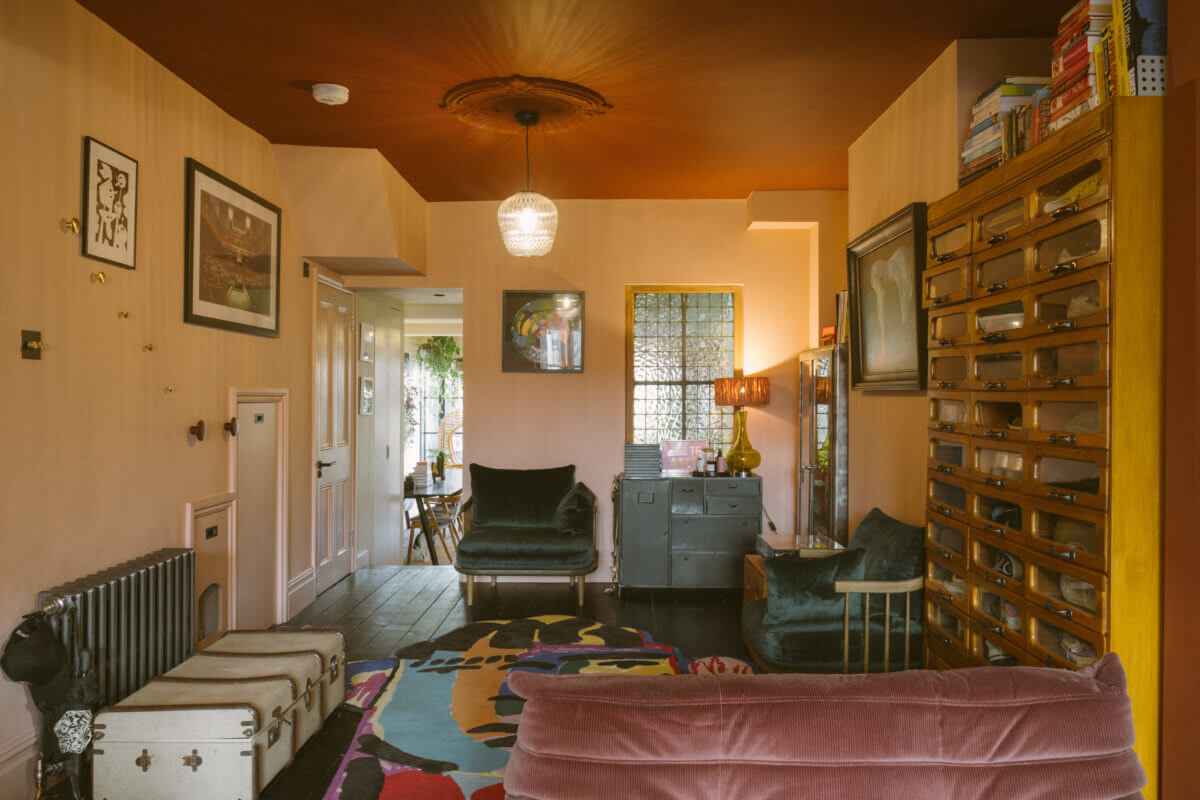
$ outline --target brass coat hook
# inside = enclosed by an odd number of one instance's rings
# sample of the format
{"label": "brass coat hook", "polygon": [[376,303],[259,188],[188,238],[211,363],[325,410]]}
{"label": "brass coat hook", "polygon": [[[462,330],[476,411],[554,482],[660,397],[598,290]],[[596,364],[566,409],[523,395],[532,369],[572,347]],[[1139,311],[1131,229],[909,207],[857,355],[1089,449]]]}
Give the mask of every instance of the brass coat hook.
{"label": "brass coat hook", "polygon": [[122,310],[118,312],[118,316],[123,319],[128,319],[130,316],[130,312],[127,310]]}
{"label": "brass coat hook", "polygon": [[197,441],[202,441],[206,438],[207,432],[207,426],[205,421],[202,419],[188,429],[189,434],[195,437]]}
{"label": "brass coat hook", "polygon": [[231,418],[231,419],[223,424],[223,429],[229,433],[233,437],[237,437],[240,426],[239,421],[236,416]]}
{"label": "brass coat hook", "polygon": [[102,285],[106,283],[106,274],[102,271],[90,273],[90,280],[94,283],[98,283]]}
{"label": "brass coat hook", "polygon": [[60,224],[63,231],[68,233],[77,234],[80,232],[81,226],[79,219],[74,217],[70,218],[63,218],[60,220]]}

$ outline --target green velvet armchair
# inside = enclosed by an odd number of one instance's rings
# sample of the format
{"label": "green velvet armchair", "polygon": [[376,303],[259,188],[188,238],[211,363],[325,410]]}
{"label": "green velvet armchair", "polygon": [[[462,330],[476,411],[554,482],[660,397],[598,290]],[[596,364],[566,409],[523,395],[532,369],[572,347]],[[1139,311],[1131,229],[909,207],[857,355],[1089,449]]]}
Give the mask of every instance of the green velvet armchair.
{"label": "green velvet armchair", "polygon": [[595,544],[596,497],[584,484],[576,482],[574,465],[548,469],[519,470],[492,468],[470,463],[471,497],[465,505],[464,531],[456,553],[455,568],[466,577],[467,606],[474,605],[474,577],[489,576],[495,582],[496,576],[568,576],[576,588],[578,605],[583,605],[585,576],[597,568],[598,556]]}
{"label": "green velvet armchair", "polygon": [[784,556],[765,559],[768,596],[745,604],[742,614],[742,636],[756,662],[767,671],[844,672],[861,663],[864,672],[908,668],[914,653],[920,660],[924,559],[923,529],[892,519],[876,507],[858,525],[847,549],[821,558],[799,558]]}

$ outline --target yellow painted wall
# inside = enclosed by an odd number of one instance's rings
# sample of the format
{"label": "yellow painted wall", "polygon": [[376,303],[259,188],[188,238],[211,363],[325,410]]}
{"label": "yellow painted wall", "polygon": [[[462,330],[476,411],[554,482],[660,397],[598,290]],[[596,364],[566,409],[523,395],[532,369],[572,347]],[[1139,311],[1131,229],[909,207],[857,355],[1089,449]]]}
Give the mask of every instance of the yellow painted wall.
{"label": "yellow painted wall", "polygon": [[[279,339],[266,338],[183,324],[184,178],[189,155],[261,196],[282,205],[282,192],[270,146],[71,0],[4,0],[0,5],[0,121],[0,219],[4,219],[4,256],[0,271],[0,314],[6,346],[0,354],[0,437],[8,473],[0,485],[0,629],[5,636],[33,606],[37,591],[163,546],[183,544],[184,501],[228,490],[230,444],[219,426],[229,415],[229,387],[282,387],[290,390],[289,573],[294,577],[311,568],[311,280],[303,278],[290,216],[284,207]],[[80,256],[80,237],[60,231],[59,219],[81,215],[82,141],[89,134],[139,161],[136,270],[130,271]],[[32,747],[33,715],[25,687],[0,679],[0,798],[28,797],[21,785]],[[23,328],[42,330],[47,345],[42,361],[21,360],[17,332]],[[200,418],[208,421],[210,435],[202,444],[189,439],[186,429]],[[109,279],[104,286],[89,282],[89,274],[102,269]]]}

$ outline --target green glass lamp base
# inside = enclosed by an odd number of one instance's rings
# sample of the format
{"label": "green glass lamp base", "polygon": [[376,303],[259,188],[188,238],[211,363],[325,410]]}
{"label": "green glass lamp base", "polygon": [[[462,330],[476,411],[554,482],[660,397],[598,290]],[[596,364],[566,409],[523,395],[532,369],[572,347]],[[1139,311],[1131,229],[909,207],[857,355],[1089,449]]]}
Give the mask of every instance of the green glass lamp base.
{"label": "green glass lamp base", "polygon": [[746,410],[738,407],[735,411],[735,439],[725,457],[728,468],[737,475],[744,477],[750,475],[752,470],[761,464],[761,455],[750,444],[746,430]]}

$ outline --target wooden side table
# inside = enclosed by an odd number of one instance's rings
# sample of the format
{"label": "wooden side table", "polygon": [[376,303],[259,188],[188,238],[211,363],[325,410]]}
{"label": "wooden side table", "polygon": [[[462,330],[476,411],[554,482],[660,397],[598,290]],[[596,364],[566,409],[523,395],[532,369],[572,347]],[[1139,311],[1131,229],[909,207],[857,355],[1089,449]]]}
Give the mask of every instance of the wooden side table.
{"label": "wooden side table", "polygon": [[763,556],[758,554],[747,554],[744,560],[744,593],[743,600],[744,604],[766,597],[768,593]]}

